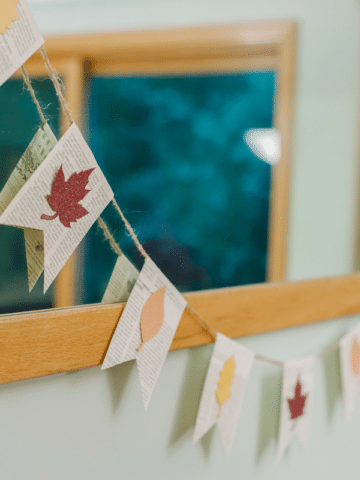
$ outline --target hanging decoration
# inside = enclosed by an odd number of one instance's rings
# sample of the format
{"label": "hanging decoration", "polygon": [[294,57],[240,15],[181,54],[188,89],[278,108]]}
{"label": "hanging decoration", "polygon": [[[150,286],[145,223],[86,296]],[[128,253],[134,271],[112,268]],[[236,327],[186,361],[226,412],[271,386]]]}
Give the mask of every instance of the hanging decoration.
{"label": "hanging decoration", "polygon": [[223,335],[218,332],[206,378],[197,417],[194,435],[194,442],[196,442],[216,424],[218,425],[225,450],[227,455],[229,455],[235,437],[240,414],[242,401],[253,362],[254,358],[254,353],[245,347]]}
{"label": "hanging decoration", "polygon": [[26,0],[0,0],[0,57],[1,61],[0,78],[0,86],[14,74],[29,58],[37,50],[44,44],[44,40],[40,31],[36,23]]}
{"label": "hanging decoration", "polygon": [[106,369],[136,358],[138,368],[144,405],[147,410],[151,396],[176,331],[179,322],[186,306],[186,302],[184,298],[158,268],[151,259],[147,257],[126,305],[112,338],[101,369]]}
{"label": "hanging decoration", "polygon": [[118,255],[118,257],[110,279],[102,299],[102,303],[119,303],[127,301],[139,275],[138,271],[124,254]]}
{"label": "hanging decoration", "polygon": [[290,361],[284,362],[282,390],[281,412],[278,447],[278,459],[280,459],[290,442],[295,433],[296,433],[304,445],[307,446],[309,438],[311,415],[314,385],[314,368],[316,359],[315,355]]}
{"label": "hanging decoration", "polygon": [[346,418],[348,422],[350,422],[355,405],[360,385],[360,349],[359,345],[360,341],[360,324],[359,324],[349,332],[340,342],[340,355],[341,365],[342,387],[344,397]]}
{"label": "hanging decoration", "polygon": [[[38,111],[42,124],[0,193],[0,224],[15,226],[24,230],[29,287],[30,292],[44,269],[44,292],[49,287],[76,247],[95,221],[99,223],[111,247],[118,257],[102,301],[106,303],[127,301],[103,362],[102,370],[133,359],[137,361],[144,405],[146,410],[183,312],[187,307],[201,325],[216,339],[205,382],[195,426],[194,443],[217,423],[227,456],[229,454],[235,438],[242,402],[254,359],[265,361],[283,368],[283,379],[278,447],[279,460],[296,433],[305,446],[309,439],[314,387],[314,363],[340,346],[342,379],[347,421],[351,418],[360,384],[360,323],[341,340],[317,355],[285,362],[281,362],[261,356],[214,330],[188,305],[183,297],[148,256],[116,201],[110,187],[74,121],[64,96],[59,76],[51,65],[43,45],[44,40],[34,20],[26,0],[0,0],[0,58],[4,59],[0,76],[0,87],[20,66],[24,80]],[[23,63],[39,48],[64,113],[71,126],[58,142],[47,123]],[[100,215],[110,201],[124,223],[138,250],[146,261],[140,273],[123,253]]]}
{"label": "hanging decoration", "polygon": [[[0,193],[0,217],[24,186],[55,146],[57,142],[56,138],[48,124],[44,124],[37,132]],[[44,269],[44,236],[43,231],[30,228],[23,228],[24,232],[29,289],[30,293]]]}
{"label": "hanging decoration", "polygon": [[[31,176],[20,189],[0,217],[0,224],[36,229],[43,232],[44,238],[43,264],[37,265],[37,272],[44,267],[44,293],[47,290],[77,246],[101,213],[113,197],[113,193],[90,150],[76,125],[72,124],[65,134]],[[52,206],[58,209],[52,222],[42,216],[49,210],[49,199]],[[42,259],[42,253],[39,249],[35,248],[38,253],[38,260]],[[70,179],[66,183],[63,170]],[[42,244],[42,239],[39,234],[40,244]],[[86,182],[90,188],[85,189]],[[53,193],[49,195],[52,185]],[[83,198],[82,205],[78,203]],[[70,228],[70,222],[74,222]]]}

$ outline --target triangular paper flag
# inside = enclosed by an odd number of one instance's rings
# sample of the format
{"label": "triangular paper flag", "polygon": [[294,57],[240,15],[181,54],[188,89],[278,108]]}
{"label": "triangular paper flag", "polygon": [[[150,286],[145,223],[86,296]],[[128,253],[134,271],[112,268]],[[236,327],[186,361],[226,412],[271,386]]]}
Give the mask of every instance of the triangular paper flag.
{"label": "triangular paper flag", "polygon": [[[136,358],[139,373],[145,409],[147,409],[151,396],[177,328],[179,322],[186,306],[186,301],[178,291],[158,268],[148,256],[145,262],[120,319],[111,341],[101,369],[106,369]],[[146,323],[146,334],[140,325]],[[139,349],[144,341],[143,347]]]}
{"label": "triangular paper flag", "polygon": [[123,253],[118,257],[109,282],[103,297],[102,303],[118,303],[127,301],[139,275],[138,271]]}
{"label": "triangular paper flag", "polygon": [[[44,293],[47,290],[79,243],[113,197],[113,193],[89,148],[76,125],[72,125],[46,158],[36,170],[10,203],[0,217],[0,223],[4,224],[41,230],[44,232]],[[61,178],[60,170],[64,176],[63,183],[58,180],[56,186],[60,186],[62,198],[58,197],[53,202],[52,192],[55,180]],[[44,219],[44,215],[49,217],[54,214],[52,220]],[[60,209],[55,215],[52,207]]]}
{"label": "triangular paper flag", "polygon": [[26,0],[0,0],[0,60],[1,64],[0,73],[0,86],[15,73],[18,68],[22,66],[31,55],[43,45],[44,40],[39,30]]}
{"label": "triangular paper flag", "polygon": [[340,340],[340,356],[342,380],[342,388],[344,397],[346,416],[347,421],[350,421],[354,410],[358,393],[360,386],[360,323],[344,337]]}
{"label": "triangular paper flag", "polygon": [[[0,193],[0,215],[4,212],[16,195],[21,189],[55,146],[57,142],[56,138],[48,124],[44,124],[37,132]],[[30,292],[44,269],[44,238],[43,231],[24,228],[27,265],[29,288]]]}
{"label": "triangular paper flag", "polygon": [[309,438],[314,385],[314,368],[316,359],[315,355],[286,362],[284,366],[282,390],[281,411],[278,446],[278,453],[277,457],[279,461],[295,433],[296,433],[304,445],[308,445]]}
{"label": "triangular paper flag", "polygon": [[225,450],[227,455],[229,455],[235,437],[240,414],[242,401],[253,362],[254,358],[254,353],[245,347],[223,335],[218,333],[207,373],[197,417],[194,435],[194,442],[198,441],[208,430],[216,424],[218,425]]}

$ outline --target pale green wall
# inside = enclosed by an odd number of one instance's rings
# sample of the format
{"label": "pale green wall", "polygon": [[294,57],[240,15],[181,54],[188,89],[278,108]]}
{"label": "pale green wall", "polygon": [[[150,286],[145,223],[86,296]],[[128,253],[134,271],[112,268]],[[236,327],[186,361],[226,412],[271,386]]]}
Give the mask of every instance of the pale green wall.
{"label": "pale green wall", "polygon": [[[144,413],[136,368],[132,362],[101,373],[100,368],[28,381],[0,387],[0,426],[1,478],[21,480],[94,480],[207,479],[311,480],[321,478],[331,480],[359,478],[360,403],[350,426],[346,424],[340,390],[339,364],[337,352],[318,364],[310,450],[306,451],[295,441],[279,465],[275,459],[276,437],[278,418],[280,369],[256,361],[245,397],[238,433],[229,460],[225,458],[218,431],[214,431],[196,445],[192,445],[192,434],[202,386],[211,350],[209,346],[169,354],[152,398],[148,411]],[[355,246],[357,120],[358,106],[358,5],[356,0],[276,0],[221,0],[192,0],[54,1],[33,0],[33,10],[44,32],[59,31],[113,30],[195,25],[284,18],[299,20],[299,53],[289,237],[289,278],[294,279],[352,272]],[[360,316],[246,338],[240,341],[256,352],[283,360],[315,353],[343,335]]]}

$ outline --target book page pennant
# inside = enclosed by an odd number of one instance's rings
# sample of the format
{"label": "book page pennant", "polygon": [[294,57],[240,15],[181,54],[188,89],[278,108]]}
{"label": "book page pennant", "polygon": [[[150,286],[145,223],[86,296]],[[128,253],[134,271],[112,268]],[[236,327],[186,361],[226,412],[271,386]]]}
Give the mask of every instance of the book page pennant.
{"label": "book page pennant", "polygon": [[[37,132],[0,193],[0,215],[3,213],[21,189],[55,146],[57,142],[56,138],[48,124],[46,124],[39,128]],[[29,289],[30,293],[44,269],[44,236],[43,231],[28,228],[24,228],[26,255]]]}
{"label": "book page pennant", "polygon": [[[84,138],[76,125],[72,124],[65,134],[31,176],[25,183],[0,216],[0,224],[29,228],[43,231],[44,237],[44,293],[47,290],[79,243],[113,197],[113,193]],[[58,179],[56,185],[63,197],[57,197],[55,203],[48,200],[53,200],[52,191],[56,179]],[[39,242],[37,261],[41,264],[42,259],[41,244],[41,238],[40,234],[31,240]],[[43,214],[50,217],[52,213],[53,219],[42,218]],[[54,213],[51,206],[60,209]]]}
{"label": "book page pennant", "polygon": [[138,271],[126,256],[124,253],[118,257],[109,282],[102,299],[102,303],[118,303],[127,301],[139,275]]}
{"label": "book page pennant", "polygon": [[44,40],[31,12],[27,0],[0,0],[0,86],[15,73],[17,69],[21,67],[32,54],[44,44]]}
{"label": "book page pennant", "polygon": [[218,333],[207,373],[196,422],[194,437],[194,443],[200,439],[211,428],[216,424],[218,425],[225,450],[227,455],[229,455],[235,437],[240,414],[242,401],[253,362],[254,358],[254,353],[245,347],[223,335]]}
{"label": "book page pennant", "polygon": [[345,405],[346,418],[348,422],[350,421],[354,410],[358,393],[360,386],[360,323],[345,336],[340,340],[340,359],[341,365],[342,387]]}
{"label": "book page pennant", "polygon": [[151,396],[177,328],[179,322],[186,306],[186,301],[172,284],[158,268],[148,256],[138,277],[112,338],[101,369],[106,369],[136,358],[145,409],[147,409]]}
{"label": "book page pennant", "polygon": [[310,356],[286,362],[284,365],[282,389],[281,412],[278,445],[278,451],[277,458],[279,461],[295,433],[296,433],[304,445],[308,445],[309,438],[314,385],[314,371],[316,356]]}

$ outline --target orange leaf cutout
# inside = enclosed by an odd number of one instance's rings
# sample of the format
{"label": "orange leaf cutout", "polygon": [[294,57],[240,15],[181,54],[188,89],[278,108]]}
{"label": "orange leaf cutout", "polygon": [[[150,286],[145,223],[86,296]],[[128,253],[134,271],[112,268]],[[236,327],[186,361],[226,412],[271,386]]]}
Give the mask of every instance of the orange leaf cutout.
{"label": "orange leaf cutout", "polygon": [[219,403],[218,418],[220,417],[222,405],[230,398],[231,392],[230,388],[232,384],[236,367],[233,355],[229,360],[224,363],[224,366],[220,373],[220,377],[218,383],[218,388],[216,391],[216,395],[218,403]]}
{"label": "orange leaf cutout", "polygon": [[141,351],[145,343],[149,340],[156,336],[159,331],[160,330],[164,320],[164,302],[166,286],[159,289],[152,294],[145,303],[141,313],[140,327],[141,331],[142,341],[141,345],[136,350]]}
{"label": "orange leaf cutout", "polygon": [[357,377],[360,373],[360,347],[355,337],[354,337],[352,341],[351,358],[351,365],[352,371]]}
{"label": "orange leaf cutout", "polygon": [[92,168],[78,173],[74,172],[66,182],[62,166],[61,165],[55,177],[52,187],[52,193],[46,196],[50,206],[56,213],[51,216],[43,214],[41,215],[41,219],[46,220],[53,220],[59,216],[59,220],[64,226],[69,228],[71,227],[70,222],[75,222],[89,213],[79,202],[91,191],[85,188],[88,182],[90,175],[95,168]]}
{"label": "orange leaf cutout", "polygon": [[18,19],[19,17],[18,13],[16,9],[17,8],[18,0],[0,0],[0,34],[5,34],[6,30],[11,28],[11,22]]}
{"label": "orange leaf cutout", "polygon": [[299,380],[298,380],[295,387],[294,397],[291,399],[287,399],[292,420],[297,418],[303,415],[303,411],[305,406],[307,395],[302,395],[302,386]]}

